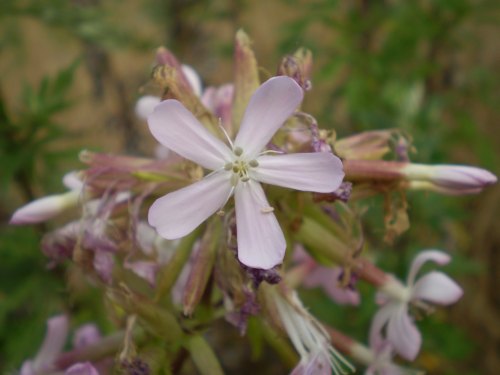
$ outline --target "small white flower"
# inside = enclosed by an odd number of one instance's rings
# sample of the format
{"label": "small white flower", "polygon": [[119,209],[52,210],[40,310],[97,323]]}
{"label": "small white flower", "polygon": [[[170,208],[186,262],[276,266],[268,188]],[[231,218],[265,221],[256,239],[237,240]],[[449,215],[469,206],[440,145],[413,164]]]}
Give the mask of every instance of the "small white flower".
{"label": "small white flower", "polygon": [[270,269],[283,261],[286,245],[285,238],[266,198],[260,182],[304,191],[331,192],[338,188],[344,176],[340,159],[330,153],[307,153],[267,156],[262,151],[274,134],[295,110],[303,98],[303,91],[293,79],[282,76],[272,78],[259,87],[252,97],[244,116],[239,132],[230,148],[214,136],[177,100],[166,100],[158,105],[148,119],[150,129],[154,137],[165,146],[182,156],[212,171],[200,181],[158,199],[150,208],[148,221],[165,239],[176,239],[187,235],[211,215],[222,208],[234,192],[235,198],[239,261],[252,268]]}
{"label": "small white flower", "polygon": [[[409,360],[414,360],[418,354],[422,340],[421,335],[408,312],[410,304],[420,307],[428,308],[426,302],[442,305],[449,305],[455,303],[463,294],[462,289],[450,278],[442,272],[433,271],[415,281],[418,272],[425,262],[432,261],[440,265],[447,264],[450,260],[450,255],[437,250],[428,250],[420,253],[412,263],[405,288],[398,280],[392,278],[381,289],[380,301],[383,305],[374,317],[370,331],[370,346],[377,347],[384,341],[382,332],[385,326],[387,340],[398,354]],[[398,299],[393,297],[399,295]]]}

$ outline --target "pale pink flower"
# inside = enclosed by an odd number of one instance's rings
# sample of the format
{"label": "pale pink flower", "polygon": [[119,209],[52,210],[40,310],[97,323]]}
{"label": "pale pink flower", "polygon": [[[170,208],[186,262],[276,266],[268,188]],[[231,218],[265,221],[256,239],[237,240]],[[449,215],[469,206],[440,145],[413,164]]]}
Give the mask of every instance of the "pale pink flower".
{"label": "pale pink flower", "polygon": [[268,202],[260,183],[267,183],[305,191],[330,192],[338,188],[344,175],[340,159],[330,153],[309,153],[278,155],[266,155],[262,151],[276,132],[302,101],[303,91],[292,78],[282,76],[272,78],[259,87],[252,97],[243,118],[239,133],[230,148],[214,136],[177,100],[166,100],[158,105],[148,119],[151,132],[158,141],[180,155],[212,171],[200,181],[156,200],[149,210],[148,221],[164,238],[175,239],[187,235],[216,211],[220,210],[234,192],[236,211],[238,247],[238,258],[244,264],[252,268],[270,269],[283,261],[286,245],[285,238]]}
{"label": "pale pink flower", "polygon": [[360,296],[357,290],[351,285],[347,285],[343,288],[340,284],[342,273],[342,267],[337,266],[329,267],[318,264],[304,249],[301,245],[297,245],[295,249],[293,258],[302,265],[307,265],[309,268],[308,274],[304,277],[302,284],[305,288],[313,288],[318,287],[322,288],[331,299],[337,303],[343,305],[359,305],[360,301]]}
{"label": "pale pink flower", "polygon": [[55,370],[54,363],[60,353],[62,352],[68,333],[69,324],[67,316],[63,315],[59,315],[49,319],[47,322],[47,331],[42,344],[35,358],[28,360],[23,363],[20,371],[20,375],[35,375],[47,373]]}
{"label": "pale pink flower", "polygon": [[450,255],[437,250],[428,250],[420,253],[413,261],[408,276],[406,286],[402,285],[398,280],[391,278],[381,289],[381,294],[379,300],[383,305],[374,317],[370,331],[370,340],[371,346],[377,346],[384,341],[383,332],[384,326],[387,340],[398,354],[409,360],[414,360],[418,354],[422,340],[421,335],[408,312],[410,303],[418,307],[428,308],[427,302],[442,305],[449,305],[455,303],[463,294],[462,289],[450,278],[442,272],[433,271],[415,280],[418,272],[423,264],[429,260],[441,265],[447,264],[450,260]]}

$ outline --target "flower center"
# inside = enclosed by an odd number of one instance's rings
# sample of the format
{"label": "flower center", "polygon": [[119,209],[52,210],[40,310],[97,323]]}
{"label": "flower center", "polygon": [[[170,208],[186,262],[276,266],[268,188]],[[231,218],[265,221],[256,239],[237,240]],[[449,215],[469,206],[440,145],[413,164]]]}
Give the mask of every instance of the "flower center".
{"label": "flower center", "polygon": [[240,147],[236,147],[233,151],[234,155],[234,160],[225,164],[223,168],[227,171],[232,171],[231,182],[233,186],[237,185],[239,181],[243,182],[247,182],[250,178],[249,174],[249,170],[258,166],[258,162],[254,159],[247,161],[243,155],[244,151]]}

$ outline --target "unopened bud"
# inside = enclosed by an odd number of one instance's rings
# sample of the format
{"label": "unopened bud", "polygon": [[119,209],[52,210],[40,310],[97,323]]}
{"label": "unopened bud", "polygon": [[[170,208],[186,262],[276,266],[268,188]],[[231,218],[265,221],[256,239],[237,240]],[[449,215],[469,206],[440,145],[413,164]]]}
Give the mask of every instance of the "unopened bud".
{"label": "unopened bud", "polygon": [[148,116],[152,113],[155,107],[161,102],[161,98],[156,96],[150,95],[146,95],[139,98],[136,103],[135,108],[135,113],[138,118],[142,120],[147,120]]}
{"label": "unopened bud", "polygon": [[70,191],[66,193],[44,197],[31,202],[15,211],[10,221],[10,224],[21,225],[39,223],[49,220],[57,216],[63,212],[69,209],[77,206],[80,193],[79,191]]}
{"label": "unopened bud", "polygon": [[447,194],[472,194],[481,192],[487,186],[496,183],[497,177],[490,172],[484,169],[474,167],[458,165],[433,165],[409,164],[401,169],[406,178],[411,181],[410,188],[431,190]]}

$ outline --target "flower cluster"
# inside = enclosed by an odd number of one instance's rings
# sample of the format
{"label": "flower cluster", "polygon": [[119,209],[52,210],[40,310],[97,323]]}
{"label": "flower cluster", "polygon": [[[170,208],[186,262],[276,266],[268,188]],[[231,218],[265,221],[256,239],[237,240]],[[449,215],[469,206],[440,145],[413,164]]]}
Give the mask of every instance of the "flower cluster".
{"label": "flower cluster", "polygon": [[[162,368],[171,373],[189,357],[202,374],[222,374],[222,367],[208,341],[205,329],[223,318],[243,333],[256,330],[251,340],[265,340],[280,355],[291,374],[344,374],[355,369],[340,352],[366,368],[366,374],[407,374],[416,373],[392,362],[395,355],[412,362],[418,354],[423,340],[412,315],[414,309],[430,312],[430,304],[449,305],[460,299],[463,290],[445,273],[434,271],[417,279],[420,268],[428,260],[443,266],[451,260],[450,255],[438,250],[426,250],[415,257],[405,285],[373,263],[367,252],[359,214],[351,203],[383,193],[388,201],[385,214],[386,239],[391,240],[411,226],[404,193],[409,190],[424,190],[453,195],[477,193],[497,180],[490,172],[475,167],[410,163],[407,153],[407,140],[397,131],[372,131],[337,139],[331,130],[321,129],[313,116],[301,110],[302,98],[311,87],[311,53],[302,49],[282,60],[276,75],[260,83],[257,64],[247,36],[241,31],[236,35],[235,55],[236,73],[234,83],[204,89],[194,69],[181,64],[167,49],[159,48],[153,78],[159,92],[139,98],[135,111],[142,122],[146,120],[153,138],[159,142],[154,157],[135,157],[82,152],[81,160],[87,167],[64,178],[68,192],[39,199],[15,211],[11,224],[31,224],[54,219],[63,213],[74,218],[43,236],[42,249],[53,267],[70,261],[89,283],[100,288],[117,331],[102,338],[94,326],[84,326],[76,332],[72,351],[63,351],[69,326],[66,315],[49,319],[47,336],[35,358],[22,364],[21,375],[36,375],[48,373],[83,374],[110,373],[113,369],[131,373],[150,374]],[[297,289],[321,287],[332,301],[355,308],[363,303],[356,286],[366,282],[377,289],[380,308],[373,318],[368,347],[314,318],[301,303]],[[387,160],[391,149],[398,159]],[[400,198],[390,201],[391,192]],[[396,137],[397,150],[391,148]]]}

